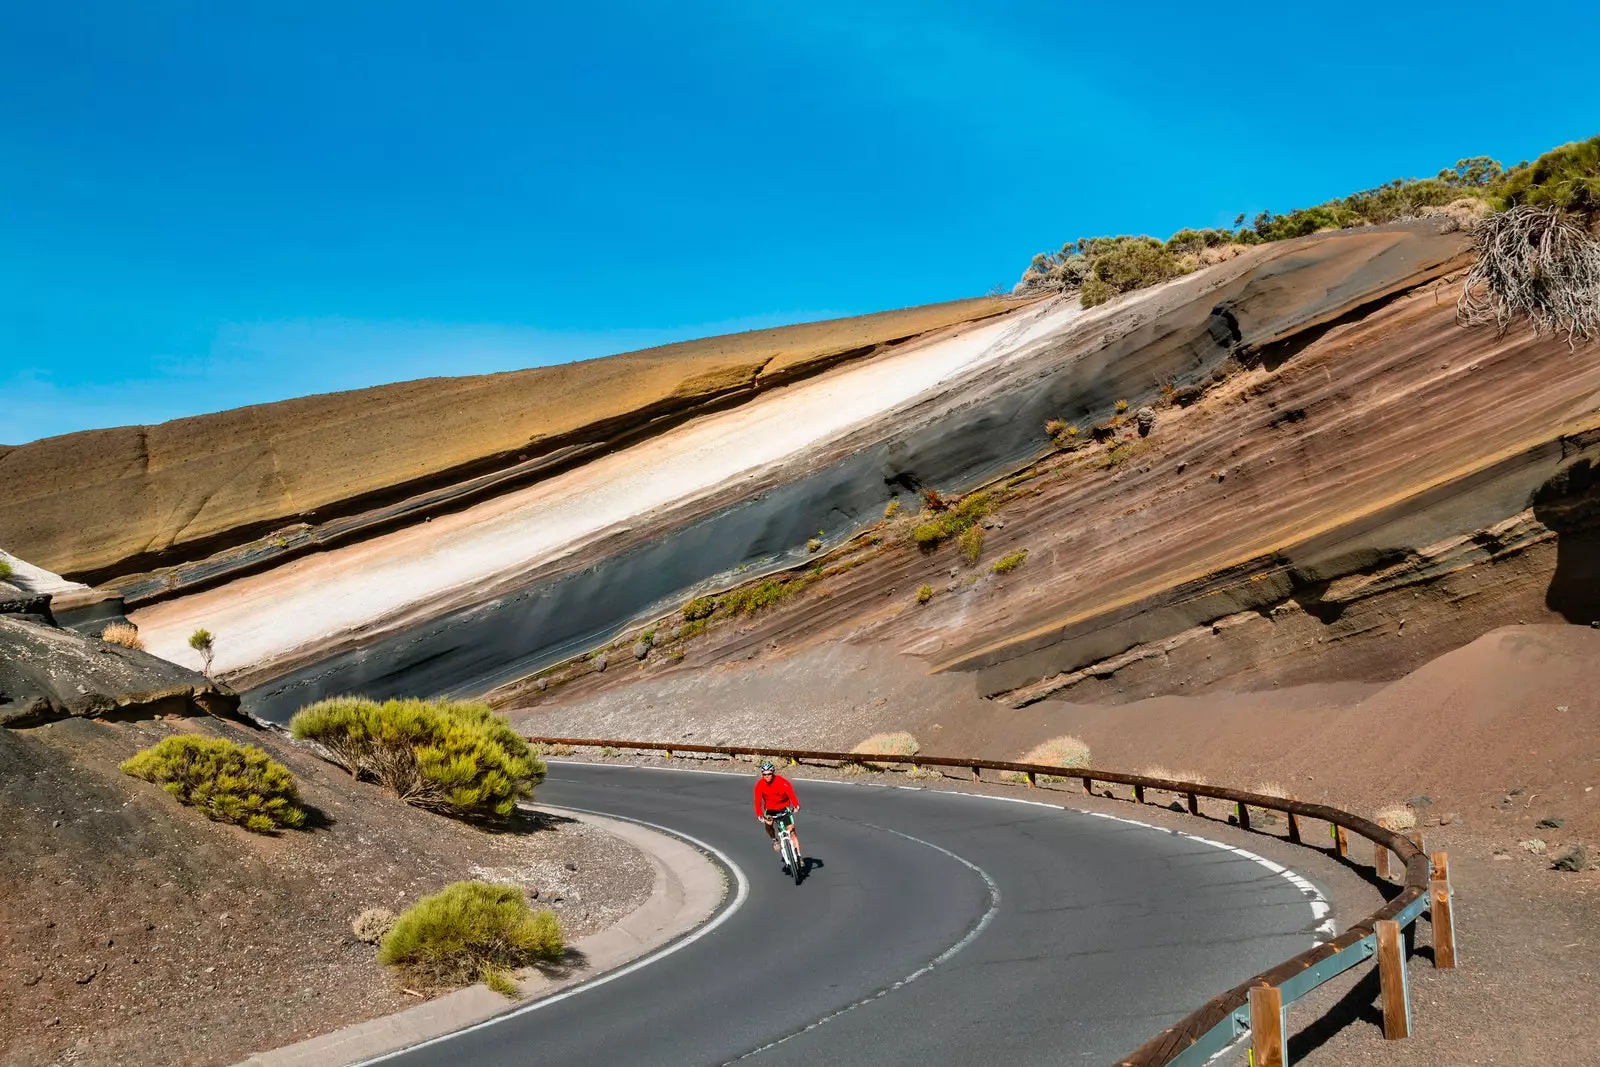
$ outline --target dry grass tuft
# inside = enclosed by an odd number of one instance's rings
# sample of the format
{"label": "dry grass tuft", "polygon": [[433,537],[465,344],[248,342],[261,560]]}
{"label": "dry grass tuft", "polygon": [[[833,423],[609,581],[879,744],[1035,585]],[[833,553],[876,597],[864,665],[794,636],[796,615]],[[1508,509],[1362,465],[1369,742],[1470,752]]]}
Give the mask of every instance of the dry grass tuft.
{"label": "dry grass tuft", "polygon": [[[866,755],[899,757],[902,762],[908,761],[920,751],[920,745],[910,733],[901,731],[874,734],[853,747],[850,752]],[[870,766],[879,769],[887,769],[893,764],[868,760],[864,762]]]}
{"label": "dry grass tuft", "polygon": [[113,644],[132,649],[144,651],[144,647],[136,626],[126,623],[115,623],[103,629],[100,640]]}
{"label": "dry grass tuft", "polygon": [[1413,829],[1417,823],[1417,818],[1414,810],[1404,804],[1396,804],[1381,809],[1374,815],[1374,821],[1386,829],[1397,832],[1402,832]]}
{"label": "dry grass tuft", "polygon": [[[1066,769],[1090,766],[1090,750],[1087,744],[1073,736],[1060,736],[1041,743],[1022,755],[1016,762],[1047,765]],[[1016,772],[1003,772],[1001,778],[1006,781],[1025,781],[1025,776]],[[1066,781],[1066,776],[1044,775],[1040,781]]]}
{"label": "dry grass tuft", "polygon": [[389,933],[396,921],[395,913],[386,908],[380,907],[365,909],[352,920],[351,928],[355,937],[364,943],[377,944]]}

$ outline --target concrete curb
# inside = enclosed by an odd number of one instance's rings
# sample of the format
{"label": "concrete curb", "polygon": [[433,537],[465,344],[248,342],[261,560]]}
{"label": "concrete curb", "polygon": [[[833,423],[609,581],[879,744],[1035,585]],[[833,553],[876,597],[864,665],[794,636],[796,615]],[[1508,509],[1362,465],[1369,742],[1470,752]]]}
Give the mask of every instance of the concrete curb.
{"label": "concrete curb", "polygon": [[515,975],[525,997],[513,1002],[480,984],[448,993],[398,1013],[359,1023],[284,1047],[251,1055],[235,1067],[342,1067],[388,1054],[487,1020],[598,977],[671,942],[712,918],[726,897],[727,885],[723,871],[700,851],[682,840],[633,823],[551,806],[538,808],[602,828],[642,850],[654,869],[654,887],[644,903],[610,927],[573,942],[570,947],[583,954],[585,965],[562,977],[551,977],[531,968]]}

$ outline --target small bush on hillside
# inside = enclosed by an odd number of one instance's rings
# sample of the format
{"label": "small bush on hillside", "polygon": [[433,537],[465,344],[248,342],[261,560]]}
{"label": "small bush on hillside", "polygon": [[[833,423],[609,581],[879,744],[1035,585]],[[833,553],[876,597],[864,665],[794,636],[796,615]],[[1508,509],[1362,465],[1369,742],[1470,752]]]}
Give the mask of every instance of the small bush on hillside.
{"label": "small bush on hillside", "polygon": [[103,630],[100,636],[105,642],[136,650],[143,650],[144,648],[136,627],[126,623],[114,623]]}
{"label": "small bush on hillside", "polygon": [[239,746],[225,739],[188,735],[169,737],[120,764],[122,772],[156,784],[184,805],[196,807],[211,820],[236,824],[255,832],[265,833],[301,826],[307,817],[300,804],[293,775],[256,746]]}
{"label": "small bush on hillside", "polygon": [[984,537],[984,531],[981,525],[974,525],[967,528],[960,536],[958,543],[961,553],[970,565],[976,565],[981,556]]}
{"label": "small bush on hillside", "polygon": [[946,501],[936,488],[926,487],[921,492],[924,506],[928,511],[941,512],[947,507]]}
{"label": "small bush on hillside", "polygon": [[892,519],[899,513],[901,506],[900,502],[898,498],[893,498],[886,504],[883,515],[885,519]]}
{"label": "small bush on hillside", "polygon": [[0,558],[0,581],[6,581],[10,579],[14,573],[12,565],[9,561]]}
{"label": "small bush on hillside", "polygon": [[714,613],[718,606],[718,602],[715,597],[706,596],[693,599],[681,608],[681,614],[684,620],[691,622],[707,619]]}
{"label": "small bush on hillside", "polygon": [[214,637],[210,631],[204,628],[198,628],[193,631],[188,640],[189,647],[201,654],[203,665],[203,673],[209,677],[215,651],[214,644]]}
{"label": "small bush on hillside", "polygon": [[920,604],[925,604],[929,602],[935,594],[934,588],[931,585],[925,584],[920,586],[917,592],[916,600]]}
{"label": "small bush on hillside", "polygon": [[[1083,741],[1071,736],[1062,736],[1045,741],[1024,753],[1016,762],[1051,766],[1065,769],[1087,767],[1090,763],[1090,749]],[[1002,780],[1013,781],[1024,781],[1026,776],[1015,772],[1002,773]],[[1055,782],[1067,780],[1065,776],[1042,775],[1040,781]]]}
{"label": "small bush on hillside", "polygon": [[535,785],[545,777],[545,766],[503,718],[481,703],[392,699],[381,704],[364,698],[339,697],[307,706],[289,724],[295,738],[315,742],[351,774],[373,779],[410,804],[451,814],[506,817],[512,813],[518,800],[532,796]]}
{"label": "small bush on hillside", "polygon": [[[920,751],[920,745],[912,735],[903,731],[874,734],[853,747],[850,752],[864,755],[896,757],[907,761]],[[895,764],[870,760],[864,760],[867,765],[877,769],[887,769]]]}
{"label": "small bush on hillside", "polygon": [[921,547],[931,550],[949,538],[958,537],[990,513],[992,505],[991,497],[984,493],[974,493],[963,498],[952,508],[946,505],[947,510],[926,522],[920,524],[912,530],[913,540]]}
{"label": "small bush on hillside", "polygon": [[1052,439],[1059,436],[1066,431],[1068,425],[1064,420],[1058,419],[1050,419],[1045,422],[1044,427],[1046,435]]}
{"label": "small bush on hillside", "polygon": [[1025,549],[1009,553],[996,560],[992,566],[993,572],[1003,574],[1016,569],[1026,560],[1028,553]]}
{"label": "small bush on hillside", "polygon": [[377,944],[393,929],[397,917],[387,908],[366,908],[352,920],[352,932],[357,939],[367,944]]}
{"label": "small bush on hillside", "polygon": [[767,578],[755,585],[727,593],[722,597],[722,603],[731,613],[751,615],[776,604],[803,588],[808,582],[804,579],[787,581],[776,578]]}
{"label": "small bush on hillside", "polygon": [[484,980],[502,992],[509,986],[504,971],[563,958],[565,947],[557,919],[550,911],[534,912],[521,888],[475,881],[457,882],[421,900],[399,917],[380,944],[378,961],[396,968],[411,979],[436,986],[457,986]]}

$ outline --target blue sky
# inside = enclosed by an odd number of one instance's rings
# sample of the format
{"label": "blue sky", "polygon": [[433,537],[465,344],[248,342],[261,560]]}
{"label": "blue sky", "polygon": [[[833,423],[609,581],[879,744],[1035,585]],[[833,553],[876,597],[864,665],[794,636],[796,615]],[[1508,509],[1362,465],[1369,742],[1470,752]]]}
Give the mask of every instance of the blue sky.
{"label": "blue sky", "polygon": [[1300,206],[1482,152],[1510,163],[1600,130],[1600,87],[1592,73],[1600,4],[1543,3],[1536,26],[1518,27],[1500,2],[1405,16],[1297,3],[781,2],[387,3],[13,4],[0,11],[0,443],[404,379],[505,369],[594,356],[686,337],[974,295],[1015,279],[1033,253],[1080,235],[1226,224],[1238,213]]}

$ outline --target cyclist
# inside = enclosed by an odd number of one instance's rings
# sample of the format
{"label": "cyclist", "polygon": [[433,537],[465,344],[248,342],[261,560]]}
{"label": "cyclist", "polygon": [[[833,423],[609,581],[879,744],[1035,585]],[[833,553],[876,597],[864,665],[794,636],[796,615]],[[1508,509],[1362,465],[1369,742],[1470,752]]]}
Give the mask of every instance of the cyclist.
{"label": "cyclist", "polygon": [[[774,852],[781,852],[773,824],[774,816],[780,814],[785,810],[798,810],[800,806],[797,796],[790,782],[782,776],[777,775],[773,763],[765,759],[760,765],[760,775],[754,787],[753,799],[756,816],[764,825],[771,841]],[[789,833],[798,859],[801,855],[798,838],[791,821]]]}

